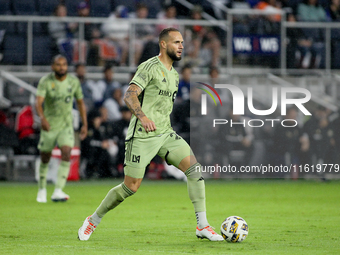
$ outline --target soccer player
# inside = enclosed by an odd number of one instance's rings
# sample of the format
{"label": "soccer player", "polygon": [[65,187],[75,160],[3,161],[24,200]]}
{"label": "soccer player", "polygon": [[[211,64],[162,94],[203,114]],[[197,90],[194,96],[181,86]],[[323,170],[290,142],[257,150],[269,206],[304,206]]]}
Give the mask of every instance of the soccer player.
{"label": "soccer player", "polygon": [[40,151],[41,161],[39,172],[37,202],[43,203],[47,202],[46,195],[46,177],[48,169],[48,164],[51,157],[51,152],[57,144],[61,151],[61,162],[58,171],[57,180],[54,191],[51,197],[52,201],[66,201],[70,197],[62,191],[66,183],[70,167],[70,160],[71,150],[74,145],[74,133],[72,115],[73,100],[75,96],[82,121],[82,125],[80,133],[80,139],[84,139],[87,135],[87,121],[85,105],[83,101],[83,94],[79,80],[74,76],[67,73],[68,67],[67,61],[65,57],[61,55],[56,55],[52,61],[52,68],[53,72],[41,78],[38,85],[36,101],[36,111],[41,120],[41,132],[38,147]]}
{"label": "soccer player", "polygon": [[129,87],[125,94],[124,100],[133,114],[128,130],[126,140],[125,166],[124,171],[125,175],[124,182],[110,190],[107,195],[93,214],[87,217],[78,232],[78,239],[87,241],[107,212],[113,209],[138,190],[144,176],[145,169],[155,155],[161,156],[167,163],[175,166],[184,172],[187,177],[187,184],[189,196],[194,206],[197,222],[196,234],[198,238],[206,238],[212,241],[223,241],[223,237],[216,233],[209,224],[206,217],[205,194],[205,187],[204,180],[199,169],[201,165],[197,161],[188,144],[171,129],[170,115],[178,88],[179,75],[172,65],[174,61],[180,61],[183,49],[183,39],[181,34],[176,28],[165,28],[159,35],[160,54],[140,64],[134,77],[130,83]]}

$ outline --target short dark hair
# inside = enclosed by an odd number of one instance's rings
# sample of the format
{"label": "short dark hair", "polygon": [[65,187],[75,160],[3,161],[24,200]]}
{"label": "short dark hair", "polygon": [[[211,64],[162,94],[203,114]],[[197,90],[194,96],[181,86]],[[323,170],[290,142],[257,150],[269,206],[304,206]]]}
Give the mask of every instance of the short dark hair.
{"label": "short dark hair", "polygon": [[179,32],[179,30],[175,28],[171,27],[167,28],[166,28],[161,31],[159,35],[159,43],[163,40],[164,40],[168,37],[170,32]]}
{"label": "short dark hair", "polygon": [[64,7],[66,8],[66,5],[62,3],[61,3],[56,6],[55,7],[53,11],[53,13],[56,17],[59,8]]}
{"label": "short dark hair", "polygon": [[77,63],[75,66],[75,70],[79,68],[80,67],[85,67],[87,66],[83,63]]}
{"label": "short dark hair", "polygon": [[144,8],[148,9],[148,6],[146,4],[142,3],[138,3],[136,6],[136,10],[144,9]]}
{"label": "short dark hair", "polygon": [[105,65],[103,69],[103,73],[105,73],[107,71],[112,69],[113,65],[110,63],[109,63]]}
{"label": "short dark hair", "polygon": [[168,4],[164,6],[164,10],[166,11],[171,8],[175,8],[177,11],[177,9],[175,5],[176,4]]}
{"label": "short dark hair", "polygon": [[217,71],[215,72],[219,73],[219,71],[218,67],[214,66],[210,66],[209,71],[210,76],[212,73],[212,72]]}
{"label": "short dark hair", "polygon": [[190,64],[186,64],[182,67],[181,72],[182,73],[187,69],[192,69],[191,65]]}
{"label": "short dark hair", "polygon": [[57,55],[52,58],[51,64],[53,65],[56,61],[57,59],[62,58],[66,60],[68,62],[66,57],[60,54]]}
{"label": "short dark hair", "polygon": [[[303,0],[302,3],[308,5],[309,5],[309,0]],[[315,6],[319,6],[319,1],[317,0]]]}

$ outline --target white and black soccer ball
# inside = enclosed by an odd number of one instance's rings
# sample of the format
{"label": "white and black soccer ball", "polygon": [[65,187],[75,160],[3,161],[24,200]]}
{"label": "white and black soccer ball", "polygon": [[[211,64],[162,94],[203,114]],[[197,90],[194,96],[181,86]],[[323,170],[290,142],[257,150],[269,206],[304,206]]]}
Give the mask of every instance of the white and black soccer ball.
{"label": "white and black soccer ball", "polygon": [[221,230],[221,234],[226,241],[235,243],[238,242],[242,242],[247,237],[248,233],[249,230],[248,225],[244,219],[238,216],[231,216],[227,218],[222,222],[220,230]]}

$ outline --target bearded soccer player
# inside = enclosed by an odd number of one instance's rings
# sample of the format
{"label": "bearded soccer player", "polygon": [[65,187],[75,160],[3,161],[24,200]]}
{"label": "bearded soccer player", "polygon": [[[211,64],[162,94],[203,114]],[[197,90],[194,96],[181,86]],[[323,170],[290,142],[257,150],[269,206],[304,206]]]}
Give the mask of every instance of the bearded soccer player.
{"label": "bearded soccer player", "polygon": [[126,104],[133,114],[129,127],[126,139],[125,165],[124,170],[125,175],[124,182],[110,190],[107,195],[93,214],[87,217],[78,232],[78,238],[83,241],[88,240],[105,215],[138,190],[144,176],[145,169],[156,154],[162,157],[167,163],[175,166],[185,173],[187,177],[187,184],[189,196],[194,206],[197,222],[196,234],[198,238],[206,238],[212,241],[224,241],[223,237],[216,233],[209,224],[206,217],[205,194],[205,185],[201,172],[196,170],[201,166],[197,161],[188,144],[171,129],[170,115],[178,88],[179,75],[172,65],[174,61],[180,61],[183,49],[183,39],[181,34],[177,29],[167,28],[160,33],[159,38],[160,54],[142,63],[137,70],[124,97]]}
{"label": "bearded soccer player", "polygon": [[43,203],[47,203],[46,182],[46,177],[48,169],[48,164],[51,157],[51,152],[57,144],[61,151],[61,162],[58,169],[57,180],[54,191],[51,197],[52,201],[56,202],[69,200],[69,196],[63,192],[63,188],[65,187],[70,167],[70,162],[71,150],[74,145],[74,134],[72,114],[73,101],[75,97],[83,124],[80,131],[80,139],[84,139],[87,135],[87,121],[85,105],[83,101],[83,94],[79,80],[74,76],[67,73],[68,67],[66,58],[61,55],[58,55],[53,58],[52,65],[53,72],[41,78],[38,85],[36,101],[36,107],[37,113],[41,120],[41,132],[38,147],[40,151],[41,161],[39,173],[37,202]]}

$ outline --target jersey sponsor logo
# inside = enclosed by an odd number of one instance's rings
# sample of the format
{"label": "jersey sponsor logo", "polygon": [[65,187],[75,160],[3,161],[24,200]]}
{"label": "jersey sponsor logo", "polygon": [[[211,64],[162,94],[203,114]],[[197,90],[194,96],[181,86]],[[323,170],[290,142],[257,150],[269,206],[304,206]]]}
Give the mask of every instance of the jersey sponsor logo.
{"label": "jersey sponsor logo", "polygon": [[139,163],[140,163],[140,155],[136,156],[138,155],[132,155],[132,162]]}
{"label": "jersey sponsor logo", "polygon": [[172,95],[171,91],[161,90],[159,91],[159,95],[163,96],[172,97]]}
{"label": "jersey sponsor logo", "polygon": [[65,99],[61,96],[55,96],[57,97],[53,97],[52,100],[54,102],[61,101]]}

